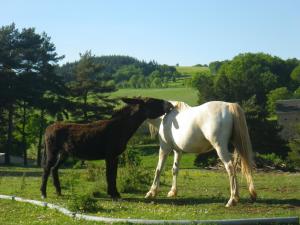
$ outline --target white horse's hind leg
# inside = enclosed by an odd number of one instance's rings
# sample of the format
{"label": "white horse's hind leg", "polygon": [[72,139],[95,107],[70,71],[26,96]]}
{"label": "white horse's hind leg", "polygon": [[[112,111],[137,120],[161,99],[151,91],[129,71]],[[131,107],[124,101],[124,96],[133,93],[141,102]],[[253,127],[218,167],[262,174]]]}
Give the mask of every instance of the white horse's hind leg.
{"label": "white horse's hind leg", "polygon": [[155,173],[155,175],[154,180],[150,189],[146,195],[145,198],[152,198],[156,197],[156,196],[158,192],[159,185],[161,172],[162,172],[165,162],[170,151],[165,151],[161,148],[160,147],[159,154],[159,159]]}
{"label": "white horse's hind leg", "polygon": [[239,199],[238,186],[235,171],[235,169],[232,162],[230,154],[228,151],[227,146],[225,145],[221,147],[220,145],[214,145],[214,147],[216,150],[219,157],[224,164],[229,177],[231,194],[230,198],[226,205],[226,207],[228,207],[236,205]]}
{"label": "white horse's hind leg", "polygon": [[177,195],[177,178],[179,170],[179,164],[182,154],[182,152],[180,151],[175,151],[174,149],[174,160],[172,170],[172,175],[173,177],[171,190],[169,191],[167,196],[170,197],[176,197]]}

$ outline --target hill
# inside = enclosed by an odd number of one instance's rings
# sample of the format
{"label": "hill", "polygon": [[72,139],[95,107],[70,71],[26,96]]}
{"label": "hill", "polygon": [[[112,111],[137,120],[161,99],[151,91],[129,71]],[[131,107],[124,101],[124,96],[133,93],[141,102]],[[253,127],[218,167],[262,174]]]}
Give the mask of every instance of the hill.
{"label": "hill", "polygon": [[127,96],[128,97],[137,96],[141,96],[159,98],[168,100],[172,100],[183,101],[193,106],[198,104],[197,103],[197,92],[195,89],[186,87],[181,87],[183,88],[161,88],[149,89],[151,88],[145,89],[120,89],[116,92],[112,93],[110,96],[114,98]]}
{"label": "hill", "polygon": [[178,72],[182,74],[187,76],[191,76],[196,75],[196,74],[204,71],[207,72],[209,71],[209,68],[208,67],[196,66],[178,66],[176,67],[175,67],[177,71]]}

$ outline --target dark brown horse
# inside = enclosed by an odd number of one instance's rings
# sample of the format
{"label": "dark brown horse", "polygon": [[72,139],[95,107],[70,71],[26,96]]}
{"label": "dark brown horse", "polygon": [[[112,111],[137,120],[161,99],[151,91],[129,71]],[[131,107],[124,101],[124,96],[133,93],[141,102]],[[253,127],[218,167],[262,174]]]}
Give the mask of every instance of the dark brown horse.
{"label": "dark brown horse", "polygon": [[44,164],[44,172],[42,178],[41,192],[42,198],[46,198],[46,191],[47,181],[51,171],[52,173],[54,186],[58,195],[61,195],[61,189],[58,174],[58,169],[67,156],[73,156],[82,160],[98,160],[105,159],[106,165],[107,193],[114,198],[120,197],[116,187],[116,181],[118,162],[118,157],[126,148],[127,142],[144,120],[156,118],[170,111],[174,106],[167,101],[151,98],[123,98],[122,101],[128,104],[114,115],[108,120],[102,120],[87,124],[79,124],[58,122],[53,124],[46,128],[45,137]]}

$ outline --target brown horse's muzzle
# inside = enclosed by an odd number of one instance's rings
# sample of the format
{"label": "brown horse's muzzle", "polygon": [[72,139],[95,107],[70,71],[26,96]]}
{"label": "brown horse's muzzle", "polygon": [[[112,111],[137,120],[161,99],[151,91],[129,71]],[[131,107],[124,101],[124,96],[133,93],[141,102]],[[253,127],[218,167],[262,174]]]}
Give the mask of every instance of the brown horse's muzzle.
{"label": "brown horse's muzzle", "polygon": [[166,101],[165,104],[165,112],[168,113],[174,109],[173,103],[172,105],[170,102]]}

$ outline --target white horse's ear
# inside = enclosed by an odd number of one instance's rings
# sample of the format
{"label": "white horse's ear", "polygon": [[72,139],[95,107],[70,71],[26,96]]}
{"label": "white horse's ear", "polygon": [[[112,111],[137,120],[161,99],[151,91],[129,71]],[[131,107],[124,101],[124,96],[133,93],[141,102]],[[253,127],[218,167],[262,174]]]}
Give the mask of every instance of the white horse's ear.
{"label": "white horse's ear", "polygon": [[122,101],[127,104],[133,104],[133,105],[145,103],[144,102],[142,99],[138,98],[129,98],[123,97],[125,98],[121,98]]}

